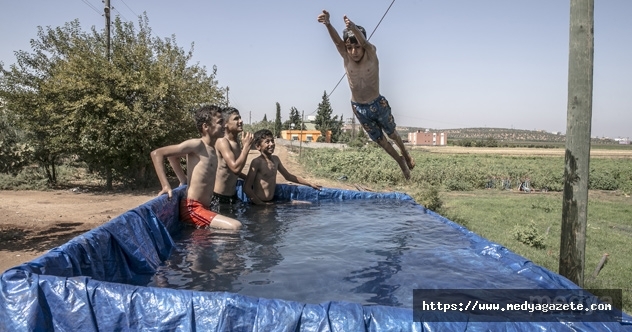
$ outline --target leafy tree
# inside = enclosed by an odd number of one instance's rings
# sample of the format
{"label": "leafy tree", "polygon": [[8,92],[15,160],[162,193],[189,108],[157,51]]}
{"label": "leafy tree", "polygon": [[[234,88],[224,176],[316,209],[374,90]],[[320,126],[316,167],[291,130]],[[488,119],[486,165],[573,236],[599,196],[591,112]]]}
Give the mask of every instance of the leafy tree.
{"label": "leafy tree", "polygon": [[291,107],[290,112],[289,118],[288,120],[284,122],[283,127],[286,131],[291,129],[291,125],[294,124],[294,128],[297,130],[301,130],[301,124],[303,130],[306,130],[306,127],[303,122],[302,119],[301,115],[295,107]]}
{"label": "leafy tree", "polygon": [[38,39],[31,41],[33,53],[22,51],[16,53],[18,63],[7,70],[1,67],[0,96],[15,114],[17,126],[28,134],[36,159],[46,169],[51,183],[56,181],[54,168],[61,156],[75,155],[106,180],[107,187],[111,188],[114,180],[146,184],[153,172],[146,172],[151,166],[150,151],[160,146],[177,143],[188,137],[198,136],[190,112],[204,103],[224,104],[224,95],[215,78],[216,67],[209,76],[205,68],[197,65],[189,66],[193,48],[186,52],[175,44],[175,36],[163,39],[152,37],[148,19],[145,15],[139,19],[138,28],[132,23],[115,19],[113,26],[110,57],[106,54],[105,35],[94,28],[89,32],[81,31],[78,19],[57,28],[38,28]]}
{"label": "leafy tree", "polygon": [[321,131],[322,137],[326,137],[327,131],[331,131],[331,143],[339,142],[338,141],[342,132],[343,119],[342,116],[338,120],[338,116],[331,117],[333,111],[330,104],[326,91],[325,91],[323,95],[321,103],[319,103],[315,121],[314,121],[316,129]]}
{"label": "leafy tree", "polygon": [[344,125],[343,117],[342,113],[339,118],[335,116],[333,120],[332,118],[332,125],[330,129],[332,133],[332,142],[340,142],[344,140],[343,131],[342,129]]}
{"label": "leafy tree", "polygon": [[273,134],[274,132],[275,136],[275,137],[280,138],[281,136],[282,125],[281,118],[281,107],[279,103],[277,101],[276,106],[276,114],[274,128]]}
{"label": "leafy tree", "polygon": [[274,123],[266,120],[264,116],[264,120],[259,122],[256,122],[252,124],[244,124],[244,131],[253,133],[259,130],[263,129],[267,129],[273,132],[274,128]]}
{"label": "leafy tree", "polygon": [[10,173],[14,175],[18,174],[31,160],[31,155],[33,150],[25,141],[23,132],[15,128],[12,124],[1,104],[0,105],[0,173]]}
{"label": "leafy tree", "polygon": [[264,116],[262,120],[262,122],[268,122],[267,118],[267,114],[264,114]]}

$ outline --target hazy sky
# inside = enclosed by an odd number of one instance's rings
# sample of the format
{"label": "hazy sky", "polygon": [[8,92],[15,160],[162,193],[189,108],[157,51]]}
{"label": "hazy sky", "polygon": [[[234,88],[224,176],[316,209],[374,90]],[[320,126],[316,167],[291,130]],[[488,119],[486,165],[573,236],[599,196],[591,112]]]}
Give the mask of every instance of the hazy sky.
{"label": "hazy sky", "polygon": [[[470,127],[495,127],[566,132],[569,20],[570,0],[528,0],[518,1],[496,0],[396,0],[371,39],[377,47],[380,63],[381,93],[389,99],[397,125],[442,129]],[[194,42],[194,62],[207,67],[217,66],[219,85],[230,87],[229,102],[241,111],[246,122],[275,118],[276,102],[281,104],[283,121],[287,119],[292,105],[307,115],[314,115],[324,92],[330,93],[344,73],[343,63],[323,25],[315,19],[324,8],[331,12],[333,25],[341,32],[344,14],[371,33],[393,0],[338,0],[308,1],[284,0],[218,0],[212,1],[112,0],[113,14],[136,24],[138,15],[146,11],[154,36],[165,38],[175,34],[178,45],[187,51]],[[595,37],[592,136],[632,137],[632,0],[595,0]],[[59,26],[78,18],[85,30],[93,26],[104,29],[103,4],[101,0],[0,0],[0,61],[7,65],[15,62],[14,50],[31,51],[29,40],[36,38],[37,26]],[[334,114],[351,118],[350,93],[346,77],[330,96]]]}

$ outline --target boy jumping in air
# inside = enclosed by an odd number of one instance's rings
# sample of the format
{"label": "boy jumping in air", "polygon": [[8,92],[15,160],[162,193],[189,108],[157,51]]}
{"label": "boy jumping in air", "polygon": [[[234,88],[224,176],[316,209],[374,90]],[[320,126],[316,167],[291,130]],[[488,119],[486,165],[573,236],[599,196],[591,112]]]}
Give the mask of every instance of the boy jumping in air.
{"label": "boy jumping in air", "polygon": [[[379,92],[379,64],[376,52],[376,47],[366,39],[366,31],[360,26],[355,25],[347,16],[343,17],[346,27],[341,38],[335,29],[330,23],[330,13],[324,10],[317,18],[318,22],[323,23],[326,27],[338,51],[342,57],[351,92],[351,101],[353,112],[371,139],[380,145],[399,165],[406,180],[410,179],[410,172],[415,166],[415,162],[406,149],[401,138],[396,130],[396,125],[388,101]],[[382,132],[384,132],[395,142],[402,154],[401,157]]]}
{"label": "boy jumping in air", "polygon": [[273,154],[275,147],[274,136],[270,130],[263,129],[254,133],[254,144],[256,149],[260,151],[261,155],[251,161],[249,170],[245,181],[244,188],[245,192],[254,204],[261,205],[270,204],[274,196],[276,185],[277,170],[286,180],[297,183],[309,186],[320,191],[320,186],[311,183],[300,177],[289,173],[280,161],[279,157]]}
{"label": "boy jumping in air", "polygon": [[236,230],[240,228],[241,224],[238,220],[214,213],[209,209],[214,188],[218,161],[215,149],[216,139],[224,135],[224,123],[220,106],[204,106],[195,113],[196,125],[201,134],[201,138],[187,140],[179,144],[162,147],[151,152],[151,158],[162,187],[158,195],[166,194],[172,198],[172,190],[165,173],[164,158],[186,156],[187,164],[187,181],[188,185],[186,196],[180,203],[180,219],[185,222],[191,223],[198,227],[210,227]]}

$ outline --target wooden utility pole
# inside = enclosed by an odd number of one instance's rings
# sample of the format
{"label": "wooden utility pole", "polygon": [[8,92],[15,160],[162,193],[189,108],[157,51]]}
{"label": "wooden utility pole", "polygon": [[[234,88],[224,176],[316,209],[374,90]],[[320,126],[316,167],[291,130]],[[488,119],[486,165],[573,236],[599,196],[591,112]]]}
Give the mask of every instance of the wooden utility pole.
{"label": "wooden utility pole", "polygon": [[356,127],[355,116],[356,115],[352,114],[352,133],[351,138],[352,140],[355,139],[356,135]]}
{"label": "wooden utility pole", "polygon": [[230,106],[229,99],[229,88],[227,85],[226,90],[226,105],[227,107]]}
{"label": "wooden utility pole", "polygon": [[575,283],[583,288],[584,280],[585,254],[588,196],[588,181],[589,173],[593,78],[594,33],[594,0],[570,0],[570,31],[567,120],[565,164],[561,234],[559,273]]}
{"label": "wooden utility pole", "polygon": [[104,6],[105,19],[106,41],[106,45],[107,49],[106,49],[108,61],[110,59],[111,47],[111,42],[110,21],[111,23],[110,16],[111,9],[110,4],[110,0],[104,0],[105,8]]}
{"label": "wooden utility pole", "polygon": [[303,109],[301,116],[300,136],[299,139],[299,159],[301,158],[302,150],[302,144],[304,120],[304,111]]}

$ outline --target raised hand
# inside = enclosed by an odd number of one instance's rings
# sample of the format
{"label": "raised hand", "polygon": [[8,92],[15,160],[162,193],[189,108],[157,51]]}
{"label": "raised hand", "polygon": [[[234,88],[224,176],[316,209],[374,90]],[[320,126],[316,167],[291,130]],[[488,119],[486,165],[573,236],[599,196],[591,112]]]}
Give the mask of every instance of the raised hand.
{"label": "raised hand", "polygon": [[253,134],[251,133],[244,132],[243,131],[241,141],[242,143],[242,147],[248,147],[250,150],[253,140]]}
{"label": "raised hand", "polygon": [[321,14],[319,14],[317,18],[318,22],[325,24],[329,24],[330,22],[330,15],[328,11],[324,10],[323,10]]}
{"label": "raised hand", "polygon": [[343,18],[346,28],[351,28],[356,25],[345,15],[344,14]]}

